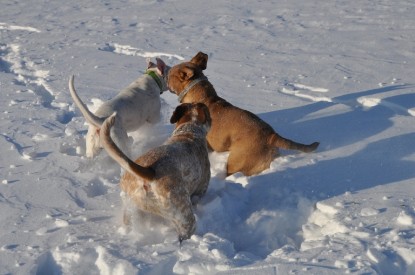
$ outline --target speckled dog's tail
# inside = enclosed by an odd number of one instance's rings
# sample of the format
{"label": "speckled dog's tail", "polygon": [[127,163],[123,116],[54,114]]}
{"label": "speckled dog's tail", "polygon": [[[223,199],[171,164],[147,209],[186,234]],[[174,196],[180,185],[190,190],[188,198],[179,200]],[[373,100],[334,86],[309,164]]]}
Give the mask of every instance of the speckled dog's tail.
{"label": "speckled dog's tail", "polygon": [[105,119],[106,118],[102,118],[98,117],[92,113],[82,101],[78,95],[74,87],[74,76],[72,75],[69,80],[69,87],[70,93],[74,101],[87,121],[89,123],[93,125],[98,128],[100,128],[103,123]]}
{"label": "speckled dog's tail", "polygon": [[155,171],[149,167],[145,167],[141,166],[130,159],[121,151],[113,141],[110,135],[110,131],[115,122],[116,112],[109,117],[105,120],[101,127],[100,134],[101,143],[104,148],[113,159],[117,162],[127,171],[133,175],[150,181],[155,178]]}

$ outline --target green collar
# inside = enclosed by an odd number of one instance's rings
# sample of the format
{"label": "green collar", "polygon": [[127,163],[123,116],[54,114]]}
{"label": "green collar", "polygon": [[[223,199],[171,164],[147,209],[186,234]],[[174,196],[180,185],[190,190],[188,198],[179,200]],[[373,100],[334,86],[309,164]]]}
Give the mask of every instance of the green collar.
{"label": "green collar", "polygon": [[160,93],[164,92],[163,91],[163,86],[161,81],[157,74],[155,72],[151,70],[148,70],[144,73],[152,77],[155,81],[160,89]]}

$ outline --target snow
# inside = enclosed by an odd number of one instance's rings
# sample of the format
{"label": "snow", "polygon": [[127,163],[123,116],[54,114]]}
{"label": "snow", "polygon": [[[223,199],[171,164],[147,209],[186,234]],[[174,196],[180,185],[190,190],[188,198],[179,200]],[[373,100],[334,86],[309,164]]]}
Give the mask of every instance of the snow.
{"label": "snow", "polygon": [[[409,0],[309,1],[171,1],[105,1],[20,1],[3,0],[0,11],[0,116],[0,274],[348,274],[415,274],[415,62],[415,3]],[[200,50],[210,55],[206,73],[219,94],[233,104],[256,113],[282,135],[304,143],[321,141],[319,151],[309,154],[287,151],[259,175],[248,177],[238,174],[224,178],[227,154],[210,154],[212,177],[208,191],[195,207],[197,232],[180,246],[173,228],[161,219],[150,215],[136,218],[131,232],[122,227],[120,190],[118,184],[122,169],[103,152],[94,160],[85,159],[85,139],[87,124],[72,102],[67,86],[69,75],[76,74],[78,90],[92,111],[145,71],[145,58],[160,57],[170,66],[193,57]],[[135,156],[165,141],[174,128],[168,123],[172,111],[178,103],[175,95],[166,92],[162,97],[162,121],[154,127],[146,125],[133,134]]]}

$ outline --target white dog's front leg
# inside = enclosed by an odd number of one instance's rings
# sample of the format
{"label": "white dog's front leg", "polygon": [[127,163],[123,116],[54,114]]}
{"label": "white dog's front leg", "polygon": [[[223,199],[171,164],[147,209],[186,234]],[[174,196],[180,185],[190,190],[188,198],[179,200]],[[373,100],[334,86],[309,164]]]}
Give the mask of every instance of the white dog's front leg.
{"label": "white dog's front leg", "polygon": [[159,102],[156,103],[154,107],[150,110],[149,115],[146,121],[151,124],[156,124],[161,121],[161,112],[160,114],[161,103]]}
{"label": "white dog's front leg", "polygon": [[98,154],[101,149],[100,142],[99,133],[99,129],[92,125],[90,125],[86,136],[86,155],[88,158],[92,158]]}

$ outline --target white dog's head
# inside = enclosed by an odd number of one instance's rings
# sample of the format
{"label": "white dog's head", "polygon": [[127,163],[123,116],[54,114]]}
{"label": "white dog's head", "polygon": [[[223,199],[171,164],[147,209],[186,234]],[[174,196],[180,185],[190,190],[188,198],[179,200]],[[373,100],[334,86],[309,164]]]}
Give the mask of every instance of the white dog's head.
{"label": "white dog's head", "polygon": [[167,85],[167,79],[169,71],[171,67],[165,64],[165,63],[162,59],[158,58],[156,58],[156,64],[152,62],[150,58],[146,58],[147,64],[147,71],[152,71],[156,73],[160,81],[159,85],[161,90],[161,93],[168,90]]}

